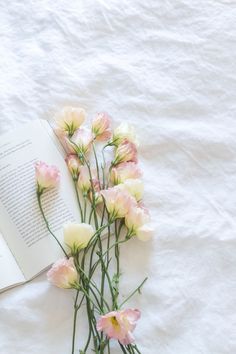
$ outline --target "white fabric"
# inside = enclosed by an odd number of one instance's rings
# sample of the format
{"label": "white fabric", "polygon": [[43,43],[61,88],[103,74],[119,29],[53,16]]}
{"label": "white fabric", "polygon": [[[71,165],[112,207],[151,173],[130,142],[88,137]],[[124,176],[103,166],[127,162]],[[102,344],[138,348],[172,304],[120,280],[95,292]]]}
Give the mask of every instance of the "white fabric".
{"label": "white fabric", "polygon": [[[235,275],[236,257],[236,137],[235,107],[236,85],[235,41],[236,31],[236,2],[232,0],[147,0],[108,0],[62,0],[58,1],[42,0],[0,0],[1,7],[0,20],[0,67],[0,132],[8,131],[20,123],[39,118],[46,118],[65,104],[81,104],[92,118],[96,111],[107,110],[113,117],[117,125],[122,119],[134,123],[140,138],[140,159],[144,172],[146,204],[151,210],[156,230],[153,241],[145,244],[135,239],[124,251],[122,261],[124,293],[135,286],[148,274],[149,279],[141,296],[136,296],[129,304],[141,309],[142,317],[135,332],[137,343],[143,354],[236,354],[236,279]],[[73,294],[51,287],[43,274],[32,282],[0,295],[0,353],[63,354],[70,352]],[[78,338],[84,338],[83,319],[80,315],[79,320]],[[119,353],[113,348],[112,353]]]}

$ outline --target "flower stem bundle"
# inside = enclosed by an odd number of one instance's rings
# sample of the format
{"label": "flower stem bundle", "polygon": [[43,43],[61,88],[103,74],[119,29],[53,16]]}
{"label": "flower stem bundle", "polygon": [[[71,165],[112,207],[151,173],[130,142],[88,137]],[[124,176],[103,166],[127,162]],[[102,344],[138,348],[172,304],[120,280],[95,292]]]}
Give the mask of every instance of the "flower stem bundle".
{"label": "flower stem bundle", "polygon": [[140,310],[126,307],[127,303],[136,293],[140,293],[147,277],[135,289],[131,289],[126,298],[121,300],[120,295],[120,279],[122,275],[122,266],[120,256],[123,245],[128,243],[132,237],[144,241],[148,240],[153,232],[150,222],[149,211],[143,206],[143,183],[141,179],[141,172],[137,163],[137,142],[133,129],[126,124],[122,124],[112,132],[111,125],[111,120],[107,113],[99,113],[92,122],[90,129],[81,126],[85,120],[85,111],[80,108],[66,107],[55,118],[55,131],[67,153],[66,162],[74,184],[80,218],[79,222],[70,222],[63,225],[64,240],[63,244],[58,240],[52,231],[42,203],[42,196],[48,189],[57,187],[60,177],[59,172],[55,166],[49,166],[43,162],[36,163],[35,167],[36,175],[37,197],[40,211],[49,232],[63,252],[64,257],[55,262],[47,273],[49,281],[55,286],[65,289],[74,289],[75,293],[72,339],[71,353],[74,354],[76,349],[76,335],[77,315],[83,304],[86,309],[88,326],[88,334],[84,344],[79,353],[84,354],[92,349],[95,353],[111,353],[111,341],[116,341],[122,353],[141,353],[135,342],[133,332],[141,315]]}

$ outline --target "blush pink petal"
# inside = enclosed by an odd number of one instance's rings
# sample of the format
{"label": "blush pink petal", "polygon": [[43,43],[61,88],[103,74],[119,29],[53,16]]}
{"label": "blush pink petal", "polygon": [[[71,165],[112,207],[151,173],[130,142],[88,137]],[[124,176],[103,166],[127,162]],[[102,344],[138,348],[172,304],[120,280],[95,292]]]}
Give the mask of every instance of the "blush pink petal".
{"label": "blush pink petal", "polygon": [[135,144],[125,139],[117,148],[115,154],[115,159],[113,163],[113,165],[116,165],[122,162],[132,162],[137,163],[137,149]]}
{"label": "blush pink petal", "polygon": [[80,161],[77,156],[78,155],[72,154],[68,154],[65,160],[67,164],[69,170],[74,179],[77,179],[78,177],[79,172],[81,165]]}
{"label": "blush pink petal", "polygon": [[84,165],[80,167],[80,172],[77,184],[79,189],[83,191],[82,192],[86,194],[89,190],[91,186],[90,177],[89,172],[87,166]]}
{"label": "blush pink petal", "polygon": [[97,330],[105,333],[108,338],[112,338],[118,340],[122,344],[127,345],[134,342],[134,337],[132,333],[134,331],[137,322],[141,315],[139,310],[135,309],[128,309],[120,311],[113,311],[105,315],[101,316],[97,322]]}
{"label": "blush pink petal", "polygon": [[40,161],[35,164],[35,173],[36,181],[38,185],[41,189],[51,188],[52,187],[56,187],[59,183],[60,179],[60,175],[59,171],[57,167],[52,165],[50,166],[45,163],[41,161]]}
{"label": "blush pink petal", "polygon": [[[72,138],[72,140],[75,145],[74,146],[71,142],[71,145],[73,148],[77,153],[81,152],[84,154],[85,154],[90,151],[91,145],[93,140],[93,136],[90,130],[83,128],[83,129],[81,128],[76,131]],[[78,150],[76,149],[78,148]],[[76,147],[77,145],[77,148]]]}
{"label": "blush pink petal", "polygon": [[48,270],[47,276],[48,280],[54,285],[60,288],[63,288],[68,289],[74,287],[75,283],[77,282],[78,274],[75,267],[73,258],[72,257],[68,259],[64,258],[60,259],[56,262],[53,265],[49,271]]}
{"label": "blush pink petal", "polygon": [[141,177],[142,176],[142,172],[141,171],[137,164],[133,162],[124,162],[122,163],[121,163],[112,168],[111,172],[110,177],[112,183],[117,184],[125,182],[125,180],[130,179],[137,179]]}
{"label": "blush pink petal", "polygon": [[102,190],[101,193],[105,200],[105,203],[108,211],[112,217],[113,218],[121,218],[125,216],[129,211],[136,203],[135,199],[126,191],[121,189],[119,186],[115,186],[106,190]]}
{"label": "blush pink petal", "polygon": [[97,141],[105,141],[110,139],[112,134],[111,127],[111,120],[109,116],[106,112],[101,112],[103,113],[98,113],[92,123],[92,131]]}
{"label": "blush pink petal", "polygon": [[135,208],[130,208],[128,212],[125,217],[125,224],[129,231],[132,231],[132,233],[136,233],[137,229],[145,224],[150,221],[150,217],[145,210],[139,207],[133,207]]}

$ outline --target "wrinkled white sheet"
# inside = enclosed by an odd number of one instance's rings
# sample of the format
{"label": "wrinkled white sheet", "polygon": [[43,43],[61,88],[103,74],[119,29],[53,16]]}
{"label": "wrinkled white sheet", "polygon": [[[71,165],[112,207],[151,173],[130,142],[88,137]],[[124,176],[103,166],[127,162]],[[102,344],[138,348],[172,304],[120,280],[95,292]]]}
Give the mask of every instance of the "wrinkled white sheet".
{"label": "wrinkled white sheet", "polygon": [[[135,332],[138,344],[143,354],[236,354],[236,178],[236,123],[235,119],[236,79],[236,0],[230,0],[129,0],[76,0],[44,1],[28,0],[0,0],[1,9],[0,14],[0,133],[8,131],[20,123],[39,118],[46,118],[63,105],[78,103],[87,109],[91,118],[96,111],[103,110],[110,112],[117,124],[122,120],[128,120],[136,126],[141,141],[140,158],[143,167],[146,191],[145,200],[152,213],[156,231],[153,241],[145,244],[134,240],[125,250],[122,263],[124,289],[135,287],[147,274],[149,278],[141,297],[136,296],[130,304],[142,309],[142,318]],[[44,274],[31,282],[0,295],[0,354],[65,354],[70,352],[73,295],[50,286]],[[84,338],[82,315],[79,319],[78,338]],[[119,353],[114,348],[111,353]]]}

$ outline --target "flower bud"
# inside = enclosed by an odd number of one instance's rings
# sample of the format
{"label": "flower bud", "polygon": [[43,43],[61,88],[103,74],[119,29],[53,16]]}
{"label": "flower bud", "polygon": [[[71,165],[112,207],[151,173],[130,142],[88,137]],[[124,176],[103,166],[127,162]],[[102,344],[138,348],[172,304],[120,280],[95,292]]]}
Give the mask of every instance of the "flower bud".
{"label": "flower bud", "polygon": [[77,184],[79,189],[83,192],[83,193],[85,196],[88,192],[91,186],[90,177],[89,172],[87,166],[81,166],[80,168],[80,172]]}
{"label": "flower bud", "polygon": [[78,155],[70,154],[65,159],[69,170],[74,180],[77,180],[78,178],[80,167],[81,165],[79,160],[77,156]]}
{"label": "flower bud", "polygon": [[92,131],[97,141],[105,141],[110,139],[112,133],[111,132],[111,121],[109,116],[107,113],[103,112],[104,113],[99,113],[95,118],[92,123]]}
{"label": "flower bud", "polygon": [[115,159],[112,164],[115,165],[116,165],[122,162],[133,162],[137,163],[137,150],[135,144],[134,144],[126,139],[117,147],[115,154]]}

